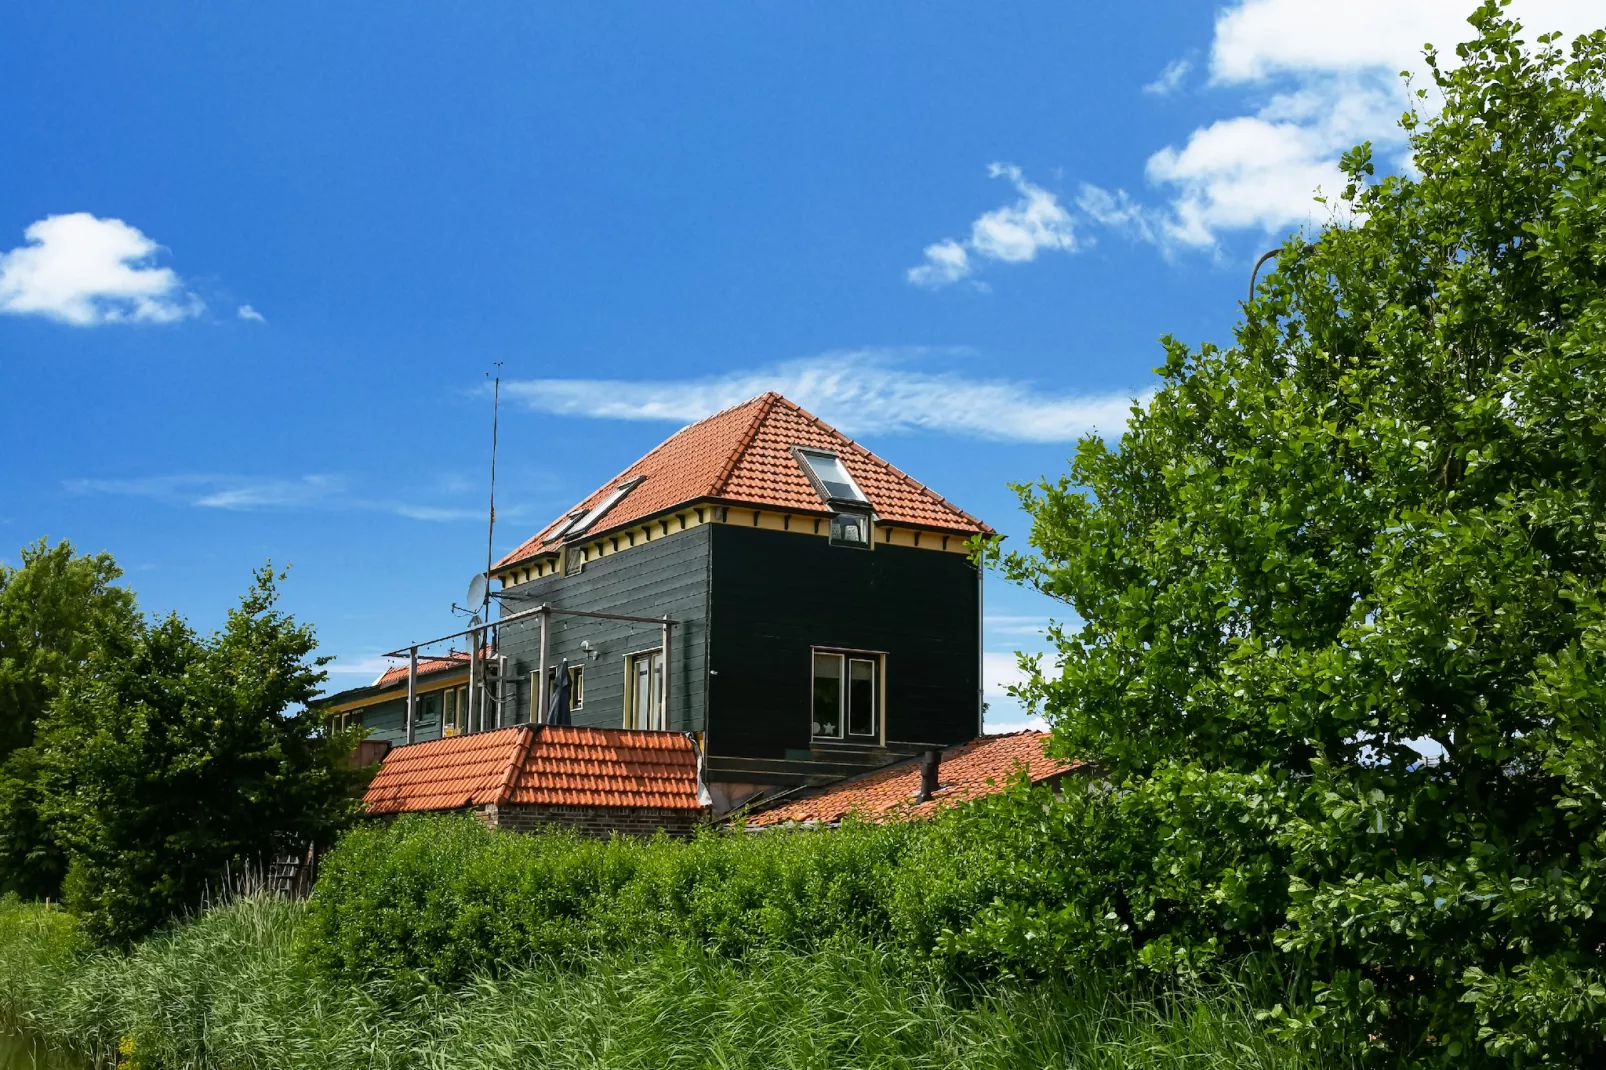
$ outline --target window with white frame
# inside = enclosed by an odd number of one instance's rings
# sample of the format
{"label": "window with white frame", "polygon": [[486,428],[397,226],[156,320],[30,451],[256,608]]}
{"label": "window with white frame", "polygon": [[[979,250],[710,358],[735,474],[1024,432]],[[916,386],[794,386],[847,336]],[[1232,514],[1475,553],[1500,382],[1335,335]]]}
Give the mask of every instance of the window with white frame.
{"label": "window with white frame", "polygon": [[817,649],[813,652],[812,707],[812,734],[815,738],[870,742],[878,738],[880,727],[880,655],[868,653]]}
{"label": "window with white frame", "polygon": [[660,650],[655,649],[628,655],[625,660],[625,694],[624,727],[642,730],[664,730],[665,724],[662,683],[662,656]]}

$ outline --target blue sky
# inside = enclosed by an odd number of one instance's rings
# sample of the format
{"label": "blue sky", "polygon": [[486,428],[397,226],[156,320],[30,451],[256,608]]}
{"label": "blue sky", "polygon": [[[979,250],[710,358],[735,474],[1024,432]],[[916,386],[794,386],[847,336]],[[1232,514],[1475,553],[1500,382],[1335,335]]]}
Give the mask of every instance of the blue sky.
{"label": "blue sky", "polygon": [[[455,627],[449,608],[484,561],[490,370],[504,375],[498,554],[692,418],[776,387],[1018,541],[1027,533],[1008,483],[1061,472],[1078,434],[1117,433],[1126,400],[1151,388],[1160,335],[1226,342],[1255,256],[1319,213],[1311,198],[1342,149],[1369,136],[1398,158],[1399,84],[1422,41],[1457,39],[1467,4],[1242,0],[1219,7],[1196,3],[546,4],[13,5],[0,15],[0,248],[0,439],[13,462],[0,486],[0,555],[44,535],[117,556],[148,612],[174,609],[211,628],[264,560],[293,565],[286,604],[316,625],[343,687],[373,674],[375,653]],[[994,581],[987,591],[995,729],[1023,716],[996,692],[1058,606]],[[1516,4],[1537,28],[1583,29],[1603,20],[1575,0]]]}

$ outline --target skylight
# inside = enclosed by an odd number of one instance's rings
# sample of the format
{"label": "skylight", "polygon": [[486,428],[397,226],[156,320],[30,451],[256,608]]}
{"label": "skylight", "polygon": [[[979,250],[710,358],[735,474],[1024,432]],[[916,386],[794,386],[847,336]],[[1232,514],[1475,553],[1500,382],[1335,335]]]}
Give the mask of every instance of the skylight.
{"label": "skylight", "polygon": [[838,457],[829,453],[799,449],[796,453],[800,461],[806,468],[817,488],[828,501],[868,502]]}
{"label": "skylight", "polygon": [[632,490],[644,481],[644,477],[639,476],[623,481],[612,489],[596,506],[574,521],[562,534],[566,537],[580,534],[589,529]]}

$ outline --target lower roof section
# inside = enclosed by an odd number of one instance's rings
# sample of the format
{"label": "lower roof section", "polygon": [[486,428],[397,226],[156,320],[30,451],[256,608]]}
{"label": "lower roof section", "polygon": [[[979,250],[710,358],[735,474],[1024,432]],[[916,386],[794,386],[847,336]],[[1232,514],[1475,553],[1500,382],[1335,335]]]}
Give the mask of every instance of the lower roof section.
{"label": "lower roof section", "polygon": [[971,799],[1000,792],[1020,773],[1034,783],[1059,777],[1082,767],[1084,763],[1050,757],[1046,752],[1050,737],[1047,732],[1026,731],[982,736],[943,750],[938,772],[938,788],[929,800],[916,802],[922,776],[922,758],[911,759],[808,792],[779,799],[746,817],[748,827],[761,828],[785,825],[835,825],[851,814],[870,822],[929,817],[941,809]]}
{"label": "lower roof section", "polygon": [[387,754],[364,796],[370,814],[455,810],[476,805],[533,805],[700,810],[696,752],[692,739],[681,733],[550,725],[522,726],[398,747]]}

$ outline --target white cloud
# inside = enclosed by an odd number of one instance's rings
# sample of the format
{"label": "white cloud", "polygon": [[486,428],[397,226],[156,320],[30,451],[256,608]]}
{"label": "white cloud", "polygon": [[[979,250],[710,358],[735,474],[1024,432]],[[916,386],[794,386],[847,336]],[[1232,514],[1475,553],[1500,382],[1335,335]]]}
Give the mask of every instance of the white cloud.
{"label": "white cloud", "polygon": [[1143,92],[1153,95],[1165,96],[1175,92],[1181,85],[1183,80],[1193,67],[1188,59],[1177,59],[1168,64],[1155,80],[1143,86]]}
{"label": "white cloud", "polygon": [[249,304],[244,304],[239,307],[237,311],[238,318],[242,320],[260,323],[265,323],[265,317],[252,306]]}
{"label": "white cloud", "polygon": [[1008,687],[1023,685],[1029,676],[1020,668],[1017,653],[989,651],[983,653],[983,693],[990,699],[997,696],[1006,696]]}
{"label": "white cloud", "polygon": [[972,271],[967,252],[964,247],[951,238],[927,246],[924,252],[926,262],[908,270],[907,279],[913,284],[935,288],[943,286],[968,276]]}
{"label": "white cloud", "polygon": [[995,162],[989,166],[989,177],[1008,179],[1020,196],[1016,202],[985,212],[972,223],[970,237],[964,244],[948,238],[925,247],[925,262],[906,271],[908,282],[936,289],[971,275],[974,267],[972,257],[1016,263],[1034,260],[1040,251],[1074,251],[1077,247],[1073,217],[1059,202],[1055,194],[1027,180],[1018,166]]}
{"label": "white cloud", "polygon": [[82,494],[112,494],[146,498],[173,505],[238,512],[273,511],[355,511],[378,512],[426,521],[482,520],[486,515],[483,508],[451,508],[419,505],[392,498],[370,498],[352,490],[349,479],[339,475],[315,474],[296,478],[254,477],[200,474],[182,474],[128,479],[77,479],[64,484],[69,491]]}
{"label": "white cloud", "polygon": [[[1473,36],[1467,19],[1475,5],[1467,0],[1330,0],[1244,0],[1218,14],[1211,54],[1211,79],[1222,82],[1253,82],[1281,72],[1363,72],[1379,68],[1422,71],[1422,45],[1433,42],[1446,62],[1454,60],[1454,45]],[[1515,0],[1508,11],[1525,24],[1525,37],[1529,42],[1539,33],[1557,29],[1570,36],[1599,28],[1603,16],[1598,0]]]}
{"label": "white cloud", "polygon": [[1046,730],[1048,726],[1043,718],[1030,712],[1006,690],[1009,686],[1023,684],[1027,675],[1019,668],[1017,655],[1011,652],[987,652],[983,653],[983,695],[988,707],[984,717],[984,730],[990,734],[1026,730]]}
{"label": "white cloud", "polygon": [[[1470,0],[1242,0],[1218,13],[1210,56],[1211,85],[1265,94],[1251,112],[1225,117],[1194,130],[1181,147],[1168,146],[1151,155],[1145,172],[1150,181],[1170,191],[1169,218],[1149,236],[1160,242],[1205,247],[1230,230],[1258,230],[1268,235],[1323,218],[1328,210],[1314,200],[1318,188],[1331,197],[1343,188],[1338,156],[1358,142],[1372,140],[1381,162],[1402,161],[1406,143],[1397,119],[1411,104],[1399,72],[1412,71],[1419,85],[1428,84],[1421,53],[1425,43],[1435,44],[1445,65],[1455,62],[1454,45],[1471,37]],[[1515,0],[1509,11],[1524,22],[1526,40],[1554,28],[1570,36],[1596,28],[1603,21],[1599,0]]]}
{"label": "white cloud", "polygon": [[80,327],[116,322],[168,323],[199,314],[205,308],[197,295],[185,292],[182,280],[170,268],[153,265],[160,246],[137,229],[118,219],[103,219],[82,212],[47,217],[30,225],[25,232],[27,243],[0,256],[0,312],[16,315],[38,315]]}
{"label": "white cloud", "polygon": [[735,373],[693,380],[636,381],[626,380],[548,379],[503,383],[503,390],[532,410],[560,415],[629,420],[694,421],[770,390],[778,391],[848,434],[930,431],[996,440],[1067,443],[1093,431],[1112,438],[1125,429],[1134,392],[1087,395],[1049,394],[1021,381],[977,378],[950,371],[934,371],[908,367],[912,353],[882,350],[838,352],[784,363],[767,370]]}

